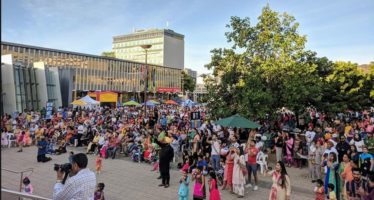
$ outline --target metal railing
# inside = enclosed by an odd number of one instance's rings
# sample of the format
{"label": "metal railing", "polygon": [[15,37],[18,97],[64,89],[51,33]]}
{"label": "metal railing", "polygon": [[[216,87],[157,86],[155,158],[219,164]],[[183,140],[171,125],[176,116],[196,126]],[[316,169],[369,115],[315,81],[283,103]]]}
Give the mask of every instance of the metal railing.
{"label": "metal railing", "polygon": [[23,177],[24,172],[29,172],[29,171],[33,172],[33,168],[29,168],[22,171],[15,171],[3,168],[0,169],[6,171],[17,174],[21,174],[19,189],[19,193],[20,192],[22,191]]}
{"label": "metal railing", "polygon": [[2,196],[4,195],[2,194],[14,197],[23,198],[25,198],[33,200],[53,200],[51,199],[35,195],[32,195],[25,193],[15,191],[2,188],[1,189]]}

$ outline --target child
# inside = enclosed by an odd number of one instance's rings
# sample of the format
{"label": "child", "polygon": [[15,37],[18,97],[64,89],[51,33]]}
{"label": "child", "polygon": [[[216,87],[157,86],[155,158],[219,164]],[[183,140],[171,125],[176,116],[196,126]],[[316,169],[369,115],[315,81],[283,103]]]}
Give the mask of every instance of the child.
{"label": "child", "polygon": [[190,180],[187,172],[188,172],[187,168],[186,170],[181,170],[182,174],[182,176],[180,180],[180,184],[178,192],[179,200],[188,200],[189,198],[189,184]]}
{"label": "child", "polygon": [[209,188],[210,194],[210,198],[208,199],[213,200],[220,200],[220,195],[219,191],[217,187],[217,181],[215,172],[212,169],[209,174],[210,175]]}
{"label": "child", "polygon": [[198,167],[194,169],[192,175],[192,181],[195,181],[194,187],[193,198],[196,200],[200,200],[205,199],[206,195],[205,186],[205,177],[202,173],[203,168],[202,167]]}
{"label": "child", "polygon": [[97,188],[94,194],[94,200],[105,200],[104,195],[104,190],[103,192],[105,185],[104,183],[98,183]]}
{"label": "child", "polygon": [[22,149],[24,144],[25,131],[22,131],[21,134],[19,134],[17,141],[17,142],[19,146],[19,150],[16,152],[21,152],[24,150]]}
{"label": "child", "polygon": [[31,195],[33,194],[33,187],[32,187],[30,179],[27,177],[26,176],[23,180],[24,188],[24,192]]}
{"label": "child", "polygon": [[329,194],[328,195],[328,199],[331,200],[337,200],[336,195],[334,191],[334,185],[330,183],[328,185]]}
{"label": "child", "polygon": [[97,154],[96,163],[96,173],[99,174],[101,173],[102,165],[102,159],[99,154],[98,156]]}
{"label": "child", "polygon": [[317,179],[319,180],[316,180],[316,188],[315,186],[314,191],[316,195],[316,196],[315,200],[323,200],[325,199],[324,192],[324,184],[322,180],[321,179]]}

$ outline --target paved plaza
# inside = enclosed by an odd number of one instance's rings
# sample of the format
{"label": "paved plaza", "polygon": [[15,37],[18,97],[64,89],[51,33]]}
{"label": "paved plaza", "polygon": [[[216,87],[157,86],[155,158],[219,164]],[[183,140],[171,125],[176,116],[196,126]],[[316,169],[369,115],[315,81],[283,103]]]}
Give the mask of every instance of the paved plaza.
{"label": "paved plaza", "polygon": [[[171,185],[168,189],[157,187],[161,180],[157,180],[158,173],[150,171],[152,167],[148,164],[140,163],[135,163],[120,155],[119,157],[113,160],[111,159],[103,160],[103,170],[101,174],[97,176],[97,182],[105,182],[105,197],[109,200],[134,199],[138,200],[161,199],[172,200],[179,199],[177,195],[180,173],[176,170],[171,170]],[[68,162],[68,154],[58,155],[52,155],[52,161],[45,163],[36,163],[36,157],[37,147],[25,147],[23,153],[17,153],[17,148],[1,149],[1,167],[15,171],[20,171],[29,168],[33,168],[33,172],[26,172],[25,175],[29,177],[34,188],[34,194],[50,198],[52,198],[53,188],[56,178],[56,174],[53,170],[53,164],[56,163],[62,164]],[[289,169],[293,190],[292,195],[292,199],[303,200],[314,199],[311,192],[313,187],[305,178],[306,174],[306,170],[294,169]],[[270,177],[264,177],[260,176],[261,181],[259,185],[259,190],[255,192],[247,189],[245,199],[250,199],[263,200],[268,199],[270,184]],[[2,170],[1,181],[2,188],[17,190],[19,187],[20,175],[15,174]],[[237,199],[237,197],[226,191],[221,191],[221,199],[226,200]],[[89,168],[93,171],[95,164],[95,155],[88,155],[89,159]],[[84,148],[69,147],[67,150],[77,152],[84,152]],[[6,197],[2,193],[2,200]],[[192,183],[191,185],[190,193],[192,193]]]}

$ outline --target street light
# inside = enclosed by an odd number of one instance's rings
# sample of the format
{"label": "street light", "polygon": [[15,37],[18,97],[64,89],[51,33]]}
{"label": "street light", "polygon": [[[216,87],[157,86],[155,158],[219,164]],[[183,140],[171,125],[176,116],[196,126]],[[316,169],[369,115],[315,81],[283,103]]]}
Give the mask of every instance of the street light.
{"label": "street light", "polygon": [[141,49],[142,47],[145,51],[145,62],[146,72],[145,72],[146,74],[144,84],[145,82],[144,91],[144,107],[145,105],[144,113],[144,117],[145,119],[147,113],[146,109],[147,111],[146,98],[147,100],[146,95],[148,83],[148,72],[147,57],[148,49],[149,49],[153,46],[151,45],[141,45]]}

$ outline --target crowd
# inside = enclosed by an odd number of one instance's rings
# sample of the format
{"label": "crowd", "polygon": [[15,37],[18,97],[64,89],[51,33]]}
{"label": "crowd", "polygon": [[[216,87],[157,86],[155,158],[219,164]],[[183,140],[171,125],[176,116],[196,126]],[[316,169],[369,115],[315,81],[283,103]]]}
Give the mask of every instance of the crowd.
{"label": "crowd", "polygon": [[[122,107],[116,108],[102,107],[94,109],[69,108],[56,110],[49,120],[45,120],[45,113],[27,110],[14,116],[4,115],[1,120],[2,134],[2,145],[6,145],[14,139],[19,147],[18,152],[22,152],[25,146],[38,145],[37,162],[47,162],[52,159],[47,154],[63,154],[67,152],[66,146],[87,146],[87,154],[96,154],[96,172],[99,174],[103,167],[103,159],[113,159],[122,154],[130,158],[135,162],[146,162],[151,164],[154,171],[160,172],[161,187],[170,187],[170,163],[175,162],[181,172],[180,185],[178,193],[180,199],[190,199],[189,184],[194,184],[192,195],[194,199],[205,199],[209,191],[209,199],[220,199],[220,190],[228,190],[239,197],[244,197],[245,190],[250,188],[254,191],[258,190],[258,171],[262,174],[270,177],[273,183],[269,193],[269,200],[285,200],[291,197],[291,181],[285,167],[308,168],[310,181],[316,184],[314,191],[317,199],[362,199],[373,196],[371,188],[373,183],[372,173],[374,169],[373,149],[374,111],[370,111],[342,113],[332,117],[311,109],[298,119],[291,112],[281,112],[276,120],[257,120],[261,128],[254,130],[223,127],[205,119],[207,109],[202,106],[184,107],[163,104],[149,107],[145,118],[144,107]],[[269,155],[274,152],[276,161],[273,170],[268,164]],[[198,119],[192,116],[195,112],[200,114]]]}

